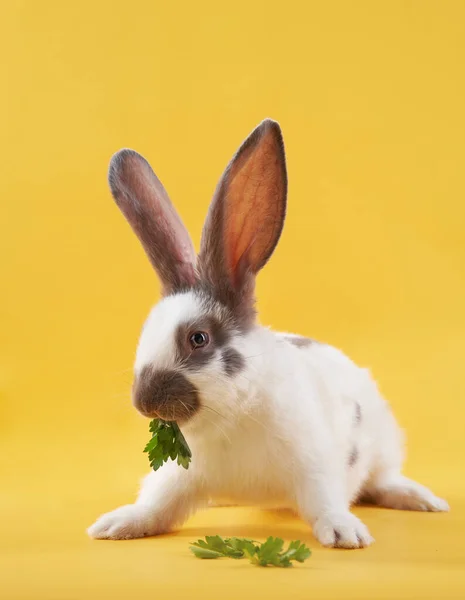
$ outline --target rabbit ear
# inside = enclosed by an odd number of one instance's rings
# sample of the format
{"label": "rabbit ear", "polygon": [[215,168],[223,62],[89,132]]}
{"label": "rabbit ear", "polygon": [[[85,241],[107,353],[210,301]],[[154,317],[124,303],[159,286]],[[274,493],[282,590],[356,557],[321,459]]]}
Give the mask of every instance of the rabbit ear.
{"label": "rabbit ear", "polygon": [[199,258],[199,271],[202,280],[210,285],[221,301],[238,306],[243,303],[253,305],[254,276],[266,264],[278,241],[283,227],[286,209],[287,178],[283,140],[279,125],[268,118],[256,128],[241,146],[224,173],[217,187],[204,227]]}
{"label": "rabbit ear", "polygon": [[123,149],[114,155],[110,163],[108,180],[113,197],[139,239],[161,281],[165,295],[191,287],[196,283],[195,267],[196,255],[189,235],[173,206],[162,184],[156,176],[147,161],[140,154],[128,149]]}

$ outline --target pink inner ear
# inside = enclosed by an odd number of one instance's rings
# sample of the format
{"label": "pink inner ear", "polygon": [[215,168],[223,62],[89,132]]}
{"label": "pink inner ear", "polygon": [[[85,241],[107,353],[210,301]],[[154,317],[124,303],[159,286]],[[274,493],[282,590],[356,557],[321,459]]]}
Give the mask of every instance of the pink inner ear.
{"label": "pink inner ear", "polygon": [[285,171],[283,169],[282,150],[276,137],[270,129],[264,133],[256,146],[245,152],[245,156],[239,156],[229,172],[227,189],[225,199],[225,237],[228,266],[235,279],[245,269],[250,269],[254,274],[265,264],[276,244],[282,229],[285,209],[286,185]]}

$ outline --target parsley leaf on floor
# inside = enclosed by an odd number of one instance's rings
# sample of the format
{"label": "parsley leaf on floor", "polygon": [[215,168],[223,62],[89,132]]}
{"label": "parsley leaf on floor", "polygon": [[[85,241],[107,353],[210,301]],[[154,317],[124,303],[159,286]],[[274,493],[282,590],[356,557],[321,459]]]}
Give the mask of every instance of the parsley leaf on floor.
{"label": "parsley leaf on floor", "polygon": [[298,540],[291,542],[286,550],[284,550],[284,541],[279,538],[270,537],[263,543],[258,542],[250,539],[233,537],[229,538],[223,538],[218,535],[214,536],[206,536],[204,540],[199,540],[190,546],[192,553],[199,558],[206,559],[214,559],[222,557],[237,559],[248,557],[251,563],[261,566],[274,565],[272,566],[287,568],[292,566],[292,561],[303,562],[310,557],[311,551],[306,545]]}
{"label": "parsley leaf on floor", "polygon": [[150,465],[154,471],[158,470],[168,459],[177,460],[177,464],[188,470],[192,455],[188,445],[176,422],[166,422],[160,419],[155,419],[150,422],[149,429],[153,436],[144,449],[148,454]]}

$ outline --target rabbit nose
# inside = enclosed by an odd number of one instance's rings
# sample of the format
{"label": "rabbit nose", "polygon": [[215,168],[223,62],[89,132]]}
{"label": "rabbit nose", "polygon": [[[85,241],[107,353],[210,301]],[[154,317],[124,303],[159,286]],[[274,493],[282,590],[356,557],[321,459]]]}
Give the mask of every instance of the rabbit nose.
{"label": "rabbit nose", "polygon": [[143,368],[133,384],[133,405],[142,415],[151,418],[159,418],[169,421],[185,421],[193,416],[200,407],[199,394],[197,389],[182,373],[172,370],[157,370],[150,366]]}

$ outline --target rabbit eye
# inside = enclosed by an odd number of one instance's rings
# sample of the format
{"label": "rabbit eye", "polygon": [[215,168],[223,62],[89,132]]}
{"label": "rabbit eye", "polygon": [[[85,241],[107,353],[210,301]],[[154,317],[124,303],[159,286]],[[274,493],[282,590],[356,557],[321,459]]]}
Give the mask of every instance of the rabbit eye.
{"label": "rabbit eye", "polygon": [[201,348],[205,346],[209,343],[209,337],[207,333],[205,332],[199,332],[201,331],[193,333],[190,337],[190,343],[192,348],[195,349]]}

